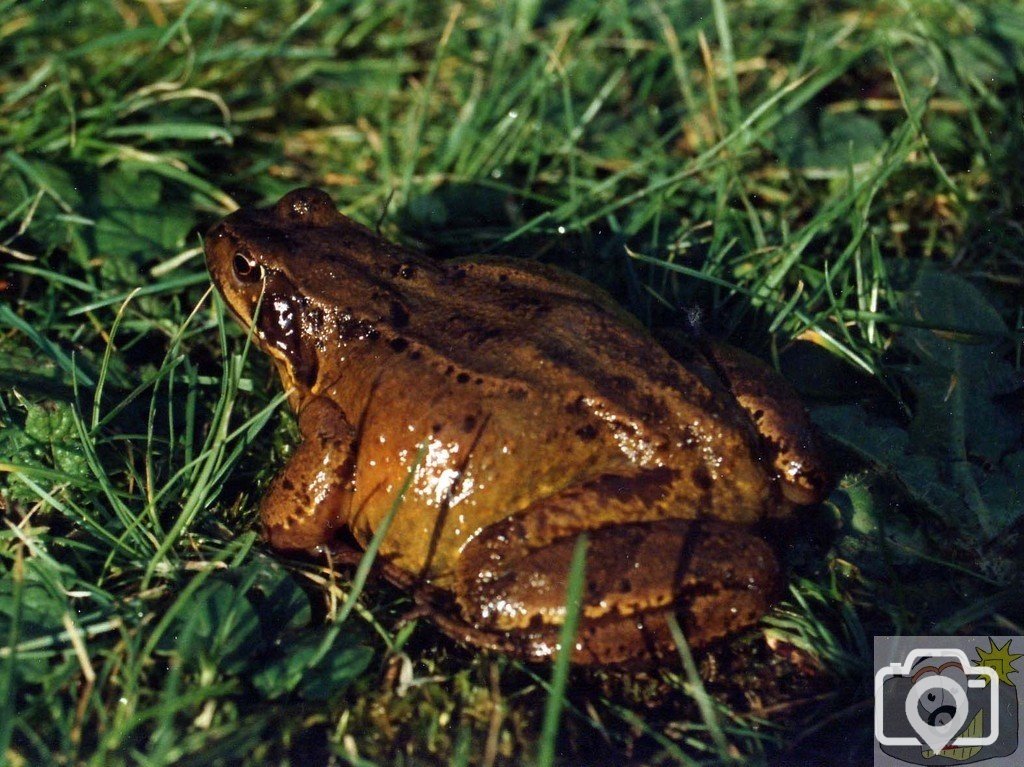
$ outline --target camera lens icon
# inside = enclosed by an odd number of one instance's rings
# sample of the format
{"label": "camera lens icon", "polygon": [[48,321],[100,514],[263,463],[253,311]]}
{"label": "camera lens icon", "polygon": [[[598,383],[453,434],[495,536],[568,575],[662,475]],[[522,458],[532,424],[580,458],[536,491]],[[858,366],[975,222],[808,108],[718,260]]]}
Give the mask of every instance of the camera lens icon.
{"label": "camera lens icon", "polygon": [[[954,739],[966,722],[968,711],[968,700],[965,687],[952,677],[929,674],[914,683],[907,695],[905,706],[906,717],[914,731],[936,754]],[[966,678],[961,670],[960,675],[966,683]]]}
{"label": "camera lens icon", "polygon": [[[919,649],[911,652],[903,663],[892,663],[879,669],[875,676],[875,735],[882,746],[904,746],[925,747],[938,756],[944,749],[982,746],[994,743],[999,734],[998,676],[991,668],[971,665],[962,649]],[[975,719],[966,727],[971,711],[970,689],[975,689]],[[987,735],[982,733],[982,722],[989,724]],[[979,710],[979,696],[985,697]],[[896,732],[887,732],[887,723]],[[895,684],[890,687],[885,686],[887,681]],[[977,714],[984,710],[984,717]]]}

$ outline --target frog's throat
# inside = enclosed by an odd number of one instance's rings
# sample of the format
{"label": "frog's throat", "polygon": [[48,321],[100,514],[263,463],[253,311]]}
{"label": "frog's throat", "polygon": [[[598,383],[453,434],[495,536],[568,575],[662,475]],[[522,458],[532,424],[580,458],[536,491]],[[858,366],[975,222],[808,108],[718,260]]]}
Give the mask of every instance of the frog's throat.
{"label": "frog's throat", "polygon": [[261,342],[260,346],[271,358],[280,378],[283,388],[288,397],[292,409],[297,412],[301,409],[301,405],[306,395],[310,393],[309,389],[303,387],[297,379],[292,364],[285,354],[271,345]]}

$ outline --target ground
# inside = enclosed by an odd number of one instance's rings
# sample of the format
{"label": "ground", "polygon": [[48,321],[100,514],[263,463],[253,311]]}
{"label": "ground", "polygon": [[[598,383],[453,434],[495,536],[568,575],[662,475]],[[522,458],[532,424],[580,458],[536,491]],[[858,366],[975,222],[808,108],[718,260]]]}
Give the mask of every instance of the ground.
{"label": "ground", "polygon": [[[214,0],[62,3],[0,1],[0,490],[0,752],[9,764],[571,764],[866,763],[871,741],[871,637],[882,634],[1024,634],[1019,596],[1024,475],[1022,370],[1024,9],[1019,3],[754,1],[436,3],[390,0],[232,5]],[[453,644],[426,621],[400,624],[411,600],[367,573],[274,556],[258,539],[254,515],[260,493],[297,438],[295,425],[266,360],[251,351],[212,294],[201,256],[200,233],[236,205],[263,203],[306,183],[326,187],[349,215],[441,257],[491,251],[555,263],[596,281],[649,327],[723,337],[777,366],[800,390],[825,436],[841,482],[826,504],[766,533],[785,559],[789,591],[759,628],[731,642],[653,671],[624,673],[526,665]]]}

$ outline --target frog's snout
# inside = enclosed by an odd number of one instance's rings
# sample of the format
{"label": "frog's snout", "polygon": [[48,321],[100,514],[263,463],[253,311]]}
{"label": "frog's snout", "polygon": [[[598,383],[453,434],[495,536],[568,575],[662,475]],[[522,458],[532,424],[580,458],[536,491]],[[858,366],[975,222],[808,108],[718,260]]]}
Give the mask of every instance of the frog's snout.
{"label": "frog's snout", "polygon": [[216,284],[222,286],[226,276],[223,267],[229,260],[229,251],[233,250],[236,243],[226,223],[222,220],[213,226],[206,234],[204,240],[204,250],[207,266]]}

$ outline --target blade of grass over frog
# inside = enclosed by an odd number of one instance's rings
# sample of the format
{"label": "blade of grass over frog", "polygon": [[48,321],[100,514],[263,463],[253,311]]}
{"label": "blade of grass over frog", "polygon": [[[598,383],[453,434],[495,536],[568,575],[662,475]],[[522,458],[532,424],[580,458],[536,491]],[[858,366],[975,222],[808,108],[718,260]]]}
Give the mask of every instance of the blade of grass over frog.
{"label": "blade of grass over frog", "polygon": [[48,357],[52,360],[70,377],[76,378],[90,388],[94,385],[91,377],[86,373],[77,367],[73,359],[12,310],[7,304],[0,305],[0,322],[22,333],[28,338]]}
{"label": "blade of grass over frog", "polygon": [[[273,412],[287,400],[288,392],[282,392],[259,411],[226,436],[225,442],[241,441],[222,462],[220,467],[207,484],[212,487],[217,487],[233,467],[233,459],[237,458],[238,453],[247,448],[250,441],[266,424]],[[165,481],[163,486],[155,495],[153,502],[158,509],[167,495],[178,489],[178,484],[183,477],[198,470],[206,459],[202,453],[198,456],[188,457]],[[194,483],[194,477],[190,477],[189,481]]]}
{"label": "blade of grass over frog", "polygon": [[[218,487],[233,467],[241,451],[245,449],[258,432],[264,427],[275,410],[287,400],[289,393],[285,391],[280,393],[270,402],[232,431],[226,435],[225,443],[241,440],[220,463],[220,467],[207,484],[211,487]],[[187,417],[185,461],[169,477],[153,499],[154,506],[159,507],[167,494],[177,489],[179,481],[187,475],[190,485],[196,481],[195,475],[201,468],[205,460],[205,452],[201,452],[199,456],[192,456],[193,447],[192,436],[194,432],[195,400],[194,387],[189,388],[189,401],[192,405],[186,405]]]}
{"label": "blade of grass over frog", "polygon": [[99,412],[111,356],[114,346],[114,341],[128,305],[138,292],[137,288],[130,293],[118,310],[108,334],[104,352],[97,378],[97,383],[94,391],[91,426],[94,432],[99,422]]}
{"label": "blade of grass over frog", "polygon": [[669,612],[666,618],[671,635],[679,653],[687,680],[688,691],[696,703],[720,758],[724,762],[734,762],[730,748],[719,721],[715,703],[708,694],[701,679],[688,644],[673,612]]}
{"label": "blade of grass over frog", "polygon": [[[244,389],[241,374],[256,336],[256,321],[259,316],[265,295],[266,286],[264,282],[246,333],[241,353],[235,358],[238,372],[232,383],[232,398]],[[273,412],[292,392],[286,391],[273,399],[271,403],[225,437],[225,443],[233,441],[241,434],[245,434],[247,443],[265,423]],[[214,312],[216,319],[222,359],[228,359],[228,351],[225,318],[225,304],[219,293],[214,292]],[[222,476],[233,466],[242,445],[238,445],[227,460],[221,461],[221,470],[211,481],[211,486],[217,486]],[[190,480],[195,481],[194,472]]]}
{"label": "blade of grass over frog", "polygon": [[554,764],[556,743],[572,654],[576,641],[583,600],[587,550],[589,542],[587,535],[583,532],[576,539],[570,564],[566,592],[565,616],[559,639],[559,649],[552,668],[551,684],[546,702],[541,733],[538,743],[537,767],[550,767]]}
{"label": "blade of grass over frog", "polygon": [[419,448],[415,458],[391,506],[374,533],[355,571],[347,598],[334,622],[339,625],[345,621],[354,607],[364,587],[384,538],[387,534],[396,514],[415,478],[416,473],[427,453],[428,444],[424,442]]}
{"label": "blade of grass over frog", "polygon": [[281,392],[271,402],[233,431],[226,436],[225,443],[237,442],[231,451],[224,456],[219,469],[211,478],[210,483],[211,487],[219,487],[233,468],[244,451],[248,449],[251,442],[257,433],[263,429],[277,408],[287,401],[288,392]]}
{"label": "blade of grass over frog", "polygon": [[210,479],[222,462],[228,427],[234,403],[234,388],[226,380],[240,376],[240,366],[236,358],[231,358],[225,366],[224,378],[226,379],[212,415],[211,426],[203,449],[199,456],[194,481],[182,503],[182,507],[170,529],[166,531],[147,567],[142,583],[145,591],[157,567],[163,565],[167,556],[198,513],[205,505],[215,487]]}
{"label": "blade of grass over frog", "polygon": [[76,316],[109,306],[120,303],[133,294],[137,297],[154,295],[166,292],[176,292],[183,288],[189,287],[207,282],[209,277],[205,270],[200,273],[194,273],[170,278],[94,301],[72,309],[66,313],[68,317]]}

